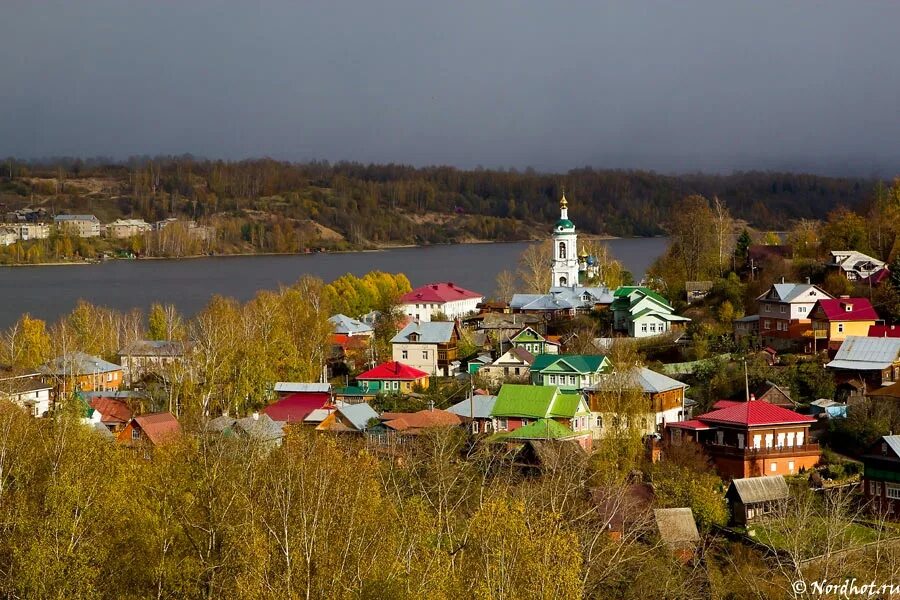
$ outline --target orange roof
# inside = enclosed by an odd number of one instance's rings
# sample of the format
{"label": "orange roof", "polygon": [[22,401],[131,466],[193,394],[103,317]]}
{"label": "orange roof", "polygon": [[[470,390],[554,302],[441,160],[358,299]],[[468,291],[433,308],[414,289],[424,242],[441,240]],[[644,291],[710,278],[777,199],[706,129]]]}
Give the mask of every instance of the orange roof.
{"label": "orange roof", "polygon": [[106,423],[127,423],[132,417],[132,412],[126,403],[120,399],[105,397],[97,397],[90,401],[90,407],[101,414],[101,422]]}
{"label": "orange roof", "polygon": [[142,415],[134,418],[133,420],[139,427],[149,440],[155,445],[168,441],[180,435],[181,431],[180,423],[170,412],[161,412]]}
{"label": "orange roof", "polygon": [[[448,427],[461,425],[462,421],[458,415],[440,409],[430,410],[425,409],[414,413],[386,413],[390,418],[384,423],[388,427],[397,431],[403,431],[409,433],[416,433],[420,430],[435,427]],[[381,415],[384,421],[385,415]]]}

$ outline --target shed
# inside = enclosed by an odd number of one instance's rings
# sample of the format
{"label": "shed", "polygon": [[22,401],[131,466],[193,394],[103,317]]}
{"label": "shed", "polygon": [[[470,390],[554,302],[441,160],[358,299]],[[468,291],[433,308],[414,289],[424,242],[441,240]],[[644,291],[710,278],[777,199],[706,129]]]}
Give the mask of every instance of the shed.
{"label": "shed", "polygon": [[691,508],[672,508],[654,509],[654,516],[661,541],[674,551],[691,551],[701,540]]}
{"label": "shed", "polygon": [[788,498],[789,492],[787,484],[783,476],[769,476],[734,479],[726,492],[726,500],[731,508],[732,520],[734,524],[744,526],[769,514],[782,502]]}

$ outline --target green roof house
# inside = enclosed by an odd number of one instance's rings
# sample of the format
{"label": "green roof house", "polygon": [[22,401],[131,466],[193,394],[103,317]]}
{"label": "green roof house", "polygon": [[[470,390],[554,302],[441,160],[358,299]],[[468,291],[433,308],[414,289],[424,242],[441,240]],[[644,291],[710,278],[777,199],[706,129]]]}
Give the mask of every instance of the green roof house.
{"label": "green roof house", "polygon": [[543,354],[536,357],[531,366],[531,379],[533,384],[537,386],[557,386],[564,390],[582,390],[599,382],[601,374],[609,372],[612,366],[609,360],[603,355],[565,355]]}
{"label": "green roof house", "polygon": [[626,332],[631,337],[646,337],[662,334],[685,325],[691,319],[674,314],[674,309],[665,297],[648,288],[637,286],[622,286],[615,290],[611,309],[613,313],[613,326],[617,331]]}
{"label": "green roof house", "polygon": [[[581,393],[564,391],[554,386],[535,386],[519,384],[504,384],[501,388],[490,415],[496,420],[498,432],[513,432],[539,421],[551,420],[564,427],[573,438],[586,439],[586,444],[590,445],[590,408]],[[554,426],[550,426],[557,431],[563,431]]]}
{"label": "green roof house", "polygon": [[558,354],[559,350],[559,343],[549,340],[540,334],[532,327],[526,326],[509,339],[511,343],[514,347],[520,347],[535,355],[542,354]]}

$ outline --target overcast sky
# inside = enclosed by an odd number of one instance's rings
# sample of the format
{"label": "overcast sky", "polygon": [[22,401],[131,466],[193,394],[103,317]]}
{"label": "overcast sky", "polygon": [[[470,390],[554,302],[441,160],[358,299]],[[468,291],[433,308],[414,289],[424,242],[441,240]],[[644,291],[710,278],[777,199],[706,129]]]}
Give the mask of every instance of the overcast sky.
{"label": "overcast sky", "polygon": [[662,171],[719,171],[759,168],[891,176],[900,172],[900,2],[758,0],[653,2],[469,1],[289,0],[264,2],[196,0],[81,0],[77,1],[4,0],[0,14],[0,156],[192,154],[213,158],[271,157],[292,160],[324,159],[562,170],[587,165],[603,168],[650,168]]}

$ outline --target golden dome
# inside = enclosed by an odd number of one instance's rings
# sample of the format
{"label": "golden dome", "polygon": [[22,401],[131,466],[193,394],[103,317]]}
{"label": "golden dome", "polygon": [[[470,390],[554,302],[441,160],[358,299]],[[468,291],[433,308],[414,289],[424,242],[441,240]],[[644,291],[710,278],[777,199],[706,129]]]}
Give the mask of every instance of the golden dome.
{"label": "golden dome", "polygon": [[567,200],[565,196],[565,193],[563,192],[560,202],[560,207],[562,208],[566,208],[568,204]]}

